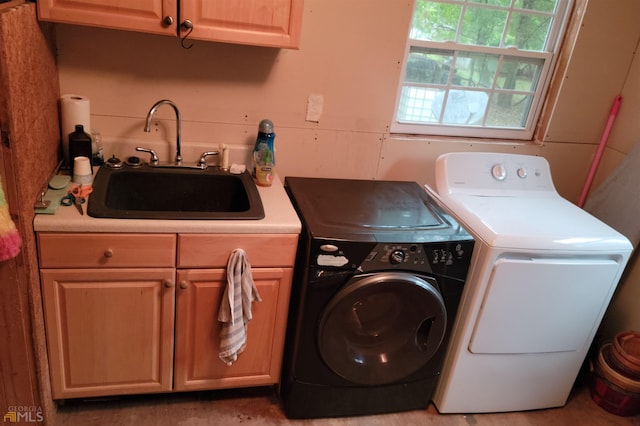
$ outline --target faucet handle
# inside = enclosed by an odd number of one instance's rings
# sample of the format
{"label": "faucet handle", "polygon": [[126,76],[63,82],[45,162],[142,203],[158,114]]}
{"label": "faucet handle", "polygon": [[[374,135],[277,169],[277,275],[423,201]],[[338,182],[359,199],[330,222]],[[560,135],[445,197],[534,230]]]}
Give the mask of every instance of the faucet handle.
{"label": "faucet handle", "polygon": [[197,164],[198,167],[203,169],[207,167],[206,160],[207,155],[208,156],[217,155],[220,153],[217,151],[208,151],[202,153],[199,160]]}
{"label": "faucet handle", "polygon": [[159,164],[159,159],[155,151],[151,149],[140,147],[136,147],[136,151],[149,153],[151,156],[151,160],[150,158],[149,164],[155,166]]}
{"label": "faucet handle", "polygon": [[227,144],[219,144],[219,148],[222,152],[220,162],[220,168],[225,171],[229,170],[229,149]]}

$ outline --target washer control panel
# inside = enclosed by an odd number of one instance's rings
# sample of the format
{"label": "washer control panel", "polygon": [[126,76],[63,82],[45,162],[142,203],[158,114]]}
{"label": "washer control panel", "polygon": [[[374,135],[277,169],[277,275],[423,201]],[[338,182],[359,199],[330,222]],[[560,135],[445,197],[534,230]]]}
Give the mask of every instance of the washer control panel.
{"label": "washer control panel", "polygon": [[495,195],[511,192],[519,193],[523,191],[544,191],[556,194],[551,175],[549,164],[543,157],[513,154],[471,152],[459,152],[441,155],[436,161],[436,185],[438,194],[452,194]]}
{"label": "washer control panel", "polygon": [[462,242],[456,242],[421,244],[377,244],[362,263],[358,269],[364,272],[387,270],[403,270],[427,273],[435,273],[439,274],[464,277],[470,263],[473,247],[473,241],[466,241]]}

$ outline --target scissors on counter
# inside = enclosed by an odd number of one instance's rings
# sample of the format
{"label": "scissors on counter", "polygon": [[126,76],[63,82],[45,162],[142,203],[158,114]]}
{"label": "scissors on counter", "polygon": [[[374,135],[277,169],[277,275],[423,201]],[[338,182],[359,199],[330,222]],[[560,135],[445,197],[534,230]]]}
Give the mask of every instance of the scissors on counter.
{"label": "scissors on counter", "polygon": [[80,185],[74,187],[70,190],[68,194],[64,196],[61,200],[61,205],[68,206],[75,205],[80,214],[84,216],[84,212],[82,204],[86,203],[86,197],[93,191],[92,186],[80,184]]}

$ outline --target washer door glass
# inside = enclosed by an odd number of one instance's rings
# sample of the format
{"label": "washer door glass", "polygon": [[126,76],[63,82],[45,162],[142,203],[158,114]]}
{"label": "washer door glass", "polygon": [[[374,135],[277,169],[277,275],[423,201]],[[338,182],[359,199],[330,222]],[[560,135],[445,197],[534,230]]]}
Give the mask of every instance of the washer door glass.
{"label": "washer door glass", "polygon": [[434,279],[429,277],[421,278],[407,273],[385,272],[357,276],[344,286],[334,297],[324,311],[319,324],[318,341],[321,357],[330,369],[345,379],[357,384],[376,385],[395,382],[412,374],[428,363],[439,347],[444,337],[447,319],[445,305]]}

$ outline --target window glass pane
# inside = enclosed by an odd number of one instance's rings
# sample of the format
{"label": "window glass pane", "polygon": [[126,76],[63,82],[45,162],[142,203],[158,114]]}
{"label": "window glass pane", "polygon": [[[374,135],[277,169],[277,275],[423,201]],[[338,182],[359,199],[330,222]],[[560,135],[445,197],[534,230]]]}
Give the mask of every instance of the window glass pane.
{"label": "window glass pane", "polygon": [[441,3],[424,0],[417,0],[415,8],[410,36],[411,39],[430,41],[455,41],[462,8],[460,5]]}
{"label": "window glass pane", "polygon": [[496,82],[496,87],[500,89],[530,92],[536,89],[540,74],[543,64],[543,60],[525,60],[521,58],[504,58],[500,69],[500,73]]}
{"label": "window glass pane", "polygon": [[527,95],[504,93],[494,93],[490,103],[486,125],[494,127],[524,128],[532,100],[532,96]]}
{"label": "window glass pane", "polygon": [[540,51],[544,50],[548,34],[551,24],[551,17],[544,15],[539,15],[520,13],[513,13],[506,36],[505,43],[506,46],[514,46],[523,50]]}
{"label": "window glass pane", "polygon": [[504,30],[507,17],[507,12],[493,9],[474,7],[468,7],[464,14],[462,27],[459,42],[466,44],[481,46],[500,46],[500,44]]}
{"label": "window glass pane", "polygon": [[[433,111],[434,115],[439,117],[444,104],[444,113],[442,116],[442,123],[447,124],[456,124],[475,125],[482,124],[488,101],[488,94],[482,91],[464,90],[451,90],[447,92],[442,91],[437,93],[433,102]],[[445,94],[448,94],[445,101]]]}
{"label": "window glass pane", "polygon": [[572,4],[570,0],[415,0],[414,11],[398,98],[395,118],[391,126],[391,132],[459,136],[496,137],[500,135],[524,139],[532,136],[544,96],[537,91],[546,90],[547,73],[552,72],[565,18]]}
{"label": "window glass pane", "polygon": [[454,85],[473,87],[491,88],[493,84],[495,73],[497,69],[498,56],[494,55],[481,53],[459,52],[456,58],[452,83]]}
{"label": "window glass pane", "polygon": [[405,77],[405,81],[414,83],[435,84],[443,85],[449,83],[450,65],[452,63],[453,53],[451,52],[423,49],[412,47],[408,59]]}
{"label": "window glass pane", "polygon": [[517,8],[548,12],[555,12],[558,0],[516,0],[514,6]]}
{"label": "window glass pane", "polygon": [[400,105],[398,115],[398,121],[403,122],[418,122],[433,123],[437,122],[438,117],[433,114],[432,108],[436,93],[441,90],[435,89],[430,89],[422,87],[410,86],[403,86],[401,94]]}

